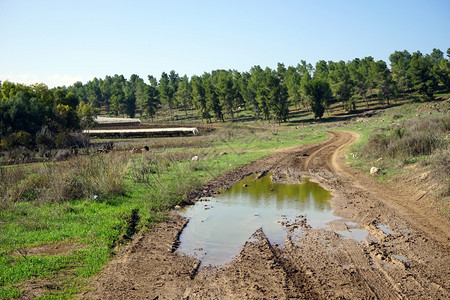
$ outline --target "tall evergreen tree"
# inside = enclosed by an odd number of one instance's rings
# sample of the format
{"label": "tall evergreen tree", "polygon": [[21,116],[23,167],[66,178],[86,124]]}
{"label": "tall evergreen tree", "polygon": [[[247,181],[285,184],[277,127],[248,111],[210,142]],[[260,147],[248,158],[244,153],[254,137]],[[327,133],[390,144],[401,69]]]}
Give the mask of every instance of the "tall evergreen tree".
{"label": "tall evergreen tree", "polygon": [[355,102],[351,101],[353,85],[348,67],[343,60],[336,63],[330,63],[329,80],[332,91],[336,99],[342,103],[344,109],[347,111],[355,110],[356,108]]}
{"label": "tall evergreen tree", "polygon": [[147,96],[147,101],[144,109],[148,116],[149,116],[153,119],[155,115],[158,108],[159,103],[158,96],[158,86],[157,79],[149,74],[148,78],[150,85],[146,85],[147,89],[146,88]]}
{"label": "tall evergreen tree", "polygon": [[172,94],[170,84],[169,76],[164,72],[162,72],[158,88],[158,93],[159,101],[163,107],[164,108],[169,111],[170,116],[172,116],[172,105],[173,107],[172,100]]}
{"label": "tall evergreen tree", "polygon": [[378,90],[378,97],[382,103],[383,102],[386,101],[387,105],[390,105],[390,99],[396,95],[397,87],[392,77],[391,73],[387,67],[386,63],[381,60],[374,63],[372,67],[373,81],[375,86]]}
{"label": "tall evergreen tree", "polygon": [[396,51],[388,57],[390,61],[391,66],[391,70],[393,75],[393,80],[396,82],[399,89],[403,93],[412,87],[412,84],[409,72],[408,72],[411,59],[411,54],[406,50],[402,51]]}
{"label": "tall evergreen tree", "polygon": [[195,107],[199,112],[202,119],[208,121],[206,122],[211,122],[210,108],[207,104],[204,84],[203,83],[203,78],[205,75],[201,77],[197,76],[192,76],[191,80],[192,96],[193,103]]}
{"label": "tall evergreen tree", "polygon": [[216,81],[215,83],[216,75],[214,71],[213,74],[204,73],[202,77],[202,82],[204,89],[205,93],[206,103],[208,110],[213,112],[215,119],[218,120],[224,121],[223,109],[219,100],[216,89]]}
{"label": "tall evergreen tree", "polygon": [[217,75],[217,84],[216,91],[219,102],[225,113],[232,119],[234,119],[234,104],[235,104],[234,100],[236,92],[234,88],[232,76],[231,71],[220,70],[216,73]]}
{"label": "tall evergreen tree", "polygon": [[320,78],[313,78],[304,84],[305,93],[308,97],[308,101],[315,118],[322,118],[325,111],[332,96],[332,92],[328,81],[324,79],[319,77]]}
{"label": "tall evergreen tree", "polygon": [[433,67],[431,58],[429,56],[425,58],[421,52],[417,51],[412,54],[410,65],[408,71],[410,77],[412,81],[413,87],[419,94],[420,99],[426,101],[434,99],[434,94],[438,87],[436,78],[433,73],[432,68]]}
{"label": "tall evergreen tree", "polygon": [[175,94],[175,97],[179,106],[182,107],[186,114],[187,115],[188,110],[192,105],[192,95],[191,97],[192,90],[187,75],[186,75],[181,78],[181,79],[177,90]]}

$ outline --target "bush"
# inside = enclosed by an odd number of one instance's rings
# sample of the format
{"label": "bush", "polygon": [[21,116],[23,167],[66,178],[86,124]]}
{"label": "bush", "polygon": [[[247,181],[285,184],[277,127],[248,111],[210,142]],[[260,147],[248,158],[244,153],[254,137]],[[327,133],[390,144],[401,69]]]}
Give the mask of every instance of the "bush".
{"label": "bush", "polygon": [[35,141],[40,153],[45,153],[48,149],[53,149],[55,146],[54,140],[51,132],[48,128],[48,127],[45,126],[41,128],[41,129],[36,135]]}
{"label": "bush", "polygon": [[385,154],[387,150],[390,141],[388,136],[387,136],[383,134],[376,134],[370,136],[364,148],[364,153],[370,157],[379,157]]}
{"label": "bush", "polygon": [[27,132],[23,131],[20,131],[12,133],[10,135],[6,137],[4,141],[4,145],[6,149],[13,149],[19,147],[30,147],[33,145],[31,136],[32,135]]}
{"label": "bush", "polygon": [[429,132],[417,131],[405,135],[400,138],[395,138],[391,139],[387,148],[387,153],[390,157],[395,158],[405,158],[432,154],[435,149],[441,144],[440,140],[433,134]]}
{"label": "bush", "polygon": [[55,138],[55,144],[56,148],[62,149],[65,148],[70,148],[74,143],[73,137],[67,132],[61,132],[57,134]]}
{"label": "bush", "polygon": [[410,120],[393,129],[387,134],[377,134],[370,136],[368,141],[364,147],[364,152],[366,156],[374,158],[385,156],[392,158],[399,158],[404,159],[424,155],[431,155],[437,149],[446,144],[444,137],[448,133],[450,126],[450,117],[445,116],[441,117],[432,117]]}

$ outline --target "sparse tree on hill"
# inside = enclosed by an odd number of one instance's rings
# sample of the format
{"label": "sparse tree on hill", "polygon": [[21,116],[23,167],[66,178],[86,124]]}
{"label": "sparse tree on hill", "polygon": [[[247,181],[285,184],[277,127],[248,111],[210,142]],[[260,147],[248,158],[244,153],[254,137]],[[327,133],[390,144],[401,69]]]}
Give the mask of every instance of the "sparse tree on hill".
{"label": "sparse tree on hill", "polygon": [[203,84],[203,77],[196,76],[192,76],[191,80],[192,94],[192,98],[194,106],[200,113],[200,117],[208,122],[211,122],[210,108],[207,104],[204,85]]}
{"label": "sparse tree on hill", "polygon": [[328,81],[322,78],[313,78],[304,84],[305,93],[308,97],[308,101],[315,118],[321,119],[327,107],[329,102],[332,97],[332,92]]}
{"label": "sparse tree on hill", "polygon": [[221,104],[217,95],[215,79],[216,79],[213,71],[213,75],[206,73],[202,76],[202,83],[204,87],[206,102],[207,107],[209,108],[208,110],[213,112],[215,119],[224,122],[223,108],[222,108]]}
{"label": "sparse tree on hill", "polygon": [[399,89],[403,93],[412,87],[412,84],[409,72],[408,71],[411,59],[411,54],[406,50],[402,51],[396,51],[388,57],[390,61],[391,66],[391,70],[393,75],[393,80],[396,82]]}
{"label": "sparse tree on hill", "polygon": [[372,66],[372,71],[373,81],[375,86],[378,90],[378,97],[381,103],[382,102],[386,101],[387,105],[390,105],[390,99],[397,94],[396,93],[397,88],[395,83],[389,70],[385,62],[381,60],[376,62]]}
{"label": "sparse tree on hill", "polygon": [[190,85],[188,77],[186,75],[181,78],[176,94],[175,92],[175,97],[179,106],[181,106],[187,115],[188,109],[191,107],[192,103],[192,98],[191,94],[192,92],[191,85]]}
{"label": "sparse tree on hill", "polygon": [[150,85],[147,85],[145,91],[147,95],[146,100],[147,100],[145,104],[144,109],[148,116],[149,116],[153,119],[156,113],[159,103],[158,97],[157,80],[156,78],[150,75],[149,74],[148,78]]}
{"label": "sparse tree on hill", "polygon": [[220,105],[228,116],[232,119],[234,119],[234,111],[233,113],[234,105],[234,100],[236,92],[234,88],[232,76],[230,71],[221,70],[216,73],[217,78],[217,82],[216,91],[217,95]]}
{"label": "sparse tree on hill", "polygon": [[330,63],[329,80],[332,91],[336,99],[342,103],[344,110],[351,111],[356,109],[355,103],[351,100],[353,85],[351,78],[350,73],[347,66],[344,61],[340,61],[337,63]]}
{"label": "sparse tree on hill", "polygon": [[413,87],[419,94],[420,99],[426,101],[434,99],[434,94],[438,87],[436,78],[433,73],[432,67],[433,67],[431,58],[429,56],[425,58],[421,52],[417,51],[418,52],[414,52],[411,58],[410,66],[408,72],[410,76],[412,81]]}

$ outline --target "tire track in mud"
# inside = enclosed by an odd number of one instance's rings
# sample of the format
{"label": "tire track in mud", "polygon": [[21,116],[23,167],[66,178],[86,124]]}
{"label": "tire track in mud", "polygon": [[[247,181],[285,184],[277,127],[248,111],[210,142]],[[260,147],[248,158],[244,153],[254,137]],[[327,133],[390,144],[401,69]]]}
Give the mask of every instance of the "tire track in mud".
{"label": "tire track in mud", "polygon": [[[332,223],[329,230],[302,229],[300,233],[286,237],[286,246],[281,248],[270,244],[262,230],[258,230],[243,247],[236,259],[220,268],[199,267],[200,260],[180,255],[174,251],[179,235],[188,221],[175,213],[166,221],[157,225],[150,232],[137,236],[129,247],[108,265],[92,282],[91,290],[79,296],[84,299],[267,299],[271,298],[284,299],[292,298],[305,299],[449,299],[449,252],[448,220],[435,215],[429,220],[423,217],[431,210],[417,206],[410,208],[412,193],[392,189],[378,183],[367,176],[340,163],[341,151],[360,137],[354,133],[338,131],[330,133],[330,138],[320,143],[287,149],[268,156],[261,160],[232,171],[209,183],[201,191],[191,194],[193,199],[211,194],[220,189],[227,188],[247,175],[272,172],[274,180],[284,180],[290,183],[299,183],[302,176],[310,177],[332,192],[333,196],[332,204],[337,214],[344,219]],[[364,243],[346,239],[330,228],[349,230],[346,222],[352,222],[370,234]],[[388,226],[393,233],[383,233],[379,225]]]}

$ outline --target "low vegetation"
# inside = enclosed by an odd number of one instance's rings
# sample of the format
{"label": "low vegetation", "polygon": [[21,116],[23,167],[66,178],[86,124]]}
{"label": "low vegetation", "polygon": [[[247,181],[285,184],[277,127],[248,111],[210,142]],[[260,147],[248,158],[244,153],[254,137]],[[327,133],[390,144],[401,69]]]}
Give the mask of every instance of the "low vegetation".
{"label": "low vegetation", "polygon": [[357,119],[347,128],[361,132],[363,136],[361,142],[350,148],[348,152],[353,165],[367,172],[373,165],[382,171],[376,176],[382,181],[393,180],[397,177],[417,181],[416,187],[421,187],[445,202],[449,199],[450,193],[449,141],[450,137],[450,117],[448,113],[450,104],[448,100],[429,103],[410,103],[388,109],[368,119]]}

